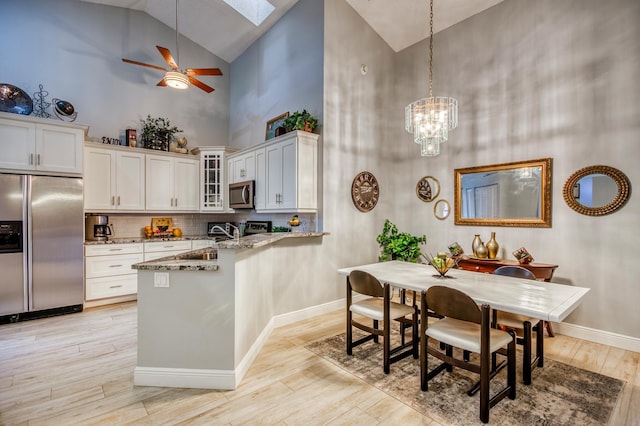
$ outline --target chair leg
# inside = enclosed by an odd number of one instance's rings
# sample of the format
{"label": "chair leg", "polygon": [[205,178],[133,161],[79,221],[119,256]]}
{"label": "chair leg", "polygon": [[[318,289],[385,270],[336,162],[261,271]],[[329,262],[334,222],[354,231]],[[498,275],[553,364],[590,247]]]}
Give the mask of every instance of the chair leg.
{"label": "chair leg", "polygon": [[513,339],[508,346],[508,357],[507,378],[507,382],[510,390],[509,393],[509,399],[514,400],[516,397],[516,344],[515,333],[511,332]]}
{"label": "chair leg", "polygon": [[481,353],[480,366],[480,418],[483,423],[488,423],[489,419],[490,399],[489,391],[490,373],[490,368],[491,364],[490,359],[490,354],[486,353]]}
{"label": "chair leg", "polygon": [[352,326],[352,312],[347,308],[346,341],[346,350],[348,355],[352,355],[352,343],[353,339]]}
{"label": "chair leg", "polygon": [[[378,320],[373,320],[373,328],[377,330],[379,329],[379,324]],[[375,335],[374,335],[373,339],[375,343],[379,343],[379,338],[377,334]]]}
{"label": "chair leg", "polygon": [[[453,347],[450,345],[446,345],[446,350],[445,352],[448,357],[452,357],[453,355]],[[447,372],[451,372],[453,371],[453,367],[451,364],[447,364],[446,369]]]}
{"label": "chair leg", "polygon": [[418,315],[417,308],[414,304],[414,312],[412,317],[413,323],[412,329],[413,349],[413,358],[418,360],[419,356],[419,348],[418,343],[419,345],[418,323]]}
{"label": "chair leg", "polygon": [[532,356],[532,326],[529,321],[525,321],[523,325],[523,359],[522,363],[523,375],[523,381],[525,385],[531,385],[531,378],[532,368],[531,364]]}

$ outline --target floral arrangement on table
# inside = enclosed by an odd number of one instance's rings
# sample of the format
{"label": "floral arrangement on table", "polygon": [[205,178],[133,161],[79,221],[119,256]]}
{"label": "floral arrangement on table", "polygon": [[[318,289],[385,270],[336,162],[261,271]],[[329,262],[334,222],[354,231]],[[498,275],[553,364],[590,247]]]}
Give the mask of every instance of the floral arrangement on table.
{"label": "floral arrangement on table", "polygon": [[169,145],[175,133],[182,132],[182,130],[175,126],[172,126],[168,118],[159,117],[155,118],[148,115],[145,119],[141,119],[141,138],[144,148],[166,151],[169,151]]}

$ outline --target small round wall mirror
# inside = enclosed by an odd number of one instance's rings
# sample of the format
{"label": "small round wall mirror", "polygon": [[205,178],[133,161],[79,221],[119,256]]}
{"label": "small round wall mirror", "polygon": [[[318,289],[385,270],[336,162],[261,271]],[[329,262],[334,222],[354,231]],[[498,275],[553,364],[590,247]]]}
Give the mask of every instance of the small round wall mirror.
{"label": "small round wall mirror", "polygon": [[440,185],[439,181],[435,178],[431,176],[425,176],[419,180],[416,185],[416,194],[419,199],[424,202],[430,202],[434,200],[438,197],[440,190]]}
{"label": "small round wall mirror", "polygon": [[630,182],[627,176],[617,169],[607,166],[597,165],[583,168],[571,175],[565,183],[563,190],[563,197],[568,206],[578,213],[591,216],[600,216],[610,214],[621,208],[627,201],[630,195]]}
{"label": "small round wall mirror", "polygon": [[442,220],[446,219],[449,216],[450,212],[450,204],[445,200],[438,200],[434,206],[434,214],[437,219]]}

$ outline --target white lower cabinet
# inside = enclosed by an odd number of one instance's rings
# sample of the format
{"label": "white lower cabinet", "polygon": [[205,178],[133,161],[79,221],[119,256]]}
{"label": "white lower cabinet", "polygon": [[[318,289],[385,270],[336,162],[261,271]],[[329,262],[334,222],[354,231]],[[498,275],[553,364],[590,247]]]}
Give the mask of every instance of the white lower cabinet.
{"label": "white lower cabinet", "polygon": [[88,301],[137,294],[137,271],[131,268],[132,265],[143,261],[143,247],[141,243],[126,244],[92,245],[85,246],[85,300]]}
{"label": "white lower cabinet", "polygon": [[185,240],[183,241],[171,241],[149,242],[144,242],[144,261],[154,260],[163,257],[172,256],[192,250],[192,241]]}

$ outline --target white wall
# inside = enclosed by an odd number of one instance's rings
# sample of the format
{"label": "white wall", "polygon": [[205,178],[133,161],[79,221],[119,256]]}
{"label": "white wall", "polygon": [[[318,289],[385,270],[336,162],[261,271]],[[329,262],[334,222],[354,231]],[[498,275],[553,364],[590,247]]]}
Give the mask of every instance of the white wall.
{"label": "white wall", "polygon": [[187,137],[189,147],[201,145],[228,145],[229,99],[229,67],[227,63],[189,40],[180,37],[180,65],[186,68],[219,67],[224,75],[220,77],[200,77],[203,82],[215,88],[214,92],[208,94],[196,88],[180,91],[155,85],[162,77],[164,72],[121,62],[122,57],[163,67],[167,64],[154,46],[159,45],[167,48],[177,57],[175,31],[143,12],[82,2],[78,0],[23,0],[2,2],[3,23],[0,27],[0,81],[18,86],[30,95],[39,90],[40,83],[49,94],[47,101],[57,98],[70,101],[78,112],[77,123],[89,125],[89,138],[123,137],[126,128],[140,128],[139,120],[150,114],[155,117],[165,117],[185,132],[179,135]]}

